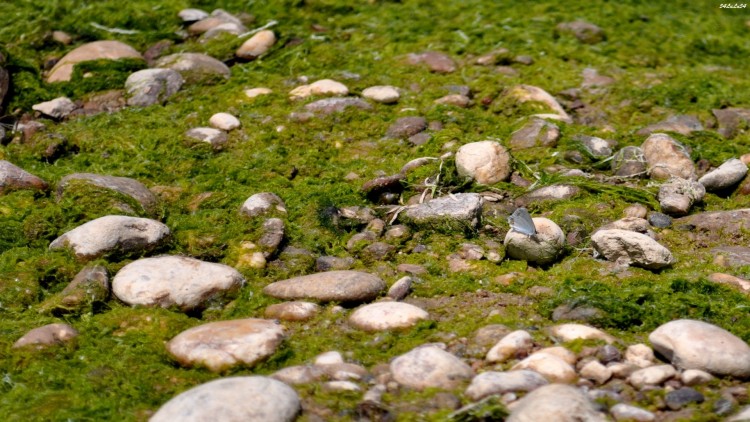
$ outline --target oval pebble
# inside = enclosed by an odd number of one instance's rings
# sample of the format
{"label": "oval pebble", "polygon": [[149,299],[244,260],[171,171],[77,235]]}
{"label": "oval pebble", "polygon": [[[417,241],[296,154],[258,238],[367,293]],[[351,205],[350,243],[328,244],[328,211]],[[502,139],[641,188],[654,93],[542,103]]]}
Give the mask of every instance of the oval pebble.
{"label": "oval pebble", "polygon": [[380,302],[363,306],[353,312],[349,319],[350,323],[354,326],[364,331],[379,331],[406,328],[413,326],[418,322],[429,318],[429,314],[421,308],[407,303],[399,302]]}

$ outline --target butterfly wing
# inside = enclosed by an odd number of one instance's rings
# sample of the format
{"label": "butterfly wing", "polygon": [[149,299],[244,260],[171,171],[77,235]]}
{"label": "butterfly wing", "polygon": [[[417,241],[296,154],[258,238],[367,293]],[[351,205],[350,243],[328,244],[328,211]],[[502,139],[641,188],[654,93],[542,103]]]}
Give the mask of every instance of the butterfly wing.
{"label": "butterfly wing", "polygon": [[522,207],[517,209],[508,219],[510,225],[513,230],[528,236],[532,236],[536,234],[535,226],[533,220],[528,212],[529,211]]}

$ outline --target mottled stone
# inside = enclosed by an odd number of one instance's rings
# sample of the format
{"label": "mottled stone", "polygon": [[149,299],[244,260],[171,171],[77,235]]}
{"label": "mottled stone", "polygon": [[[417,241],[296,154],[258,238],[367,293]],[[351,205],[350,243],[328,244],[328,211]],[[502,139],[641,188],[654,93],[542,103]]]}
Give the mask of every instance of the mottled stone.
{"label": "mottled stone", "polygon": [[171,69],[180,73],[186,84],[211,84],[226,80],[231,76],[231,70],[225,64],[218,60],[205,54],[197,53],[177,53],[157,59],[154,67]]}
{"label": "mottled stone", "polygon": [[286,214],[287,210],[284,201],[276,194],[268,192],[262,192],[250,196],[243,204],[239,212],[249,217],[256,217],[264,215],[269,215],[276,213]]}
{"label": "mottled stone", "polygon": [[328,271],[275,282],[265,287],[262,291],[267,295],[281,299],[311,299],[326,302],[330,301],[347,302],[359,302],[372,300],[386,288],[386,284],[377,276],[357,271]]}
{"label": "mottled stone", "polygon": [[514,407],[506,422],[537,422],[544,421],[567,422],[603,422],[607,420],[605,416],[597,411],[592,403],[583,392],[574,387],[560,384],[550,384],[536,389],[520,400]]}
{"label": "mottled stone", "polygon": [[269,305],[265,310],[264,315],[267,318],[289,321],[305,321],[314,318],[320,311],[320,306],[313,303],[301,301],[292,301],[282,303]]}
{"label": "mottled stone", "polygon": [[301,410],[300,400],[294,389],[279,381],[266,377],[252,376],[222,378],[205,383],[184,392],[169,400],[150,418],[150,422],[199,421],[244,422],[292,422]]}
{"label": "mottled stone", "polygon": [[85,184],[109,190],[129,197],[136,201],[148,214],[155,216],[159,211],[159,202],[155,195],[144,185],[135,179],[88,173],[75,173],[66,176],[61,179],[57,186],[56,195],[60,198],[71,193],[77,184]]}
{"label": "mottled stone", "polygon": [[459,193],[453,195],[437,198],[424,203],[409,207],[398,215],[399,220],[418,227],[446,230],[474,230],[478,227],[481,220],[481,215],[483,200],[481,195],[473,193]]}
{"label": "mottled stone", "polygon": [[53,323],[30,330],[15,342],[12,347],[17,348],[33,347],[37,349],[42,349],[51,346],[68,344],[72,341],[79,335],[78,331],[68,324],[58,323]]}
{"label": "mottled stone", "polygon": [[458,174],[462,177],[470,178],[481,184],[492,184],[507,180],[511,172],[510,155],[506,149],[496,141],[483,141],[481,142],[475,142],[463,145],[457,150],[455,161]]}
{"label": "mottled stone", "polygon": [[111,215],[92,220],[67,232],[53,241],[49,246],[49,250],[68,248],[72,249],[78,259],[87,261],[107,255],[127,255],[147,253],[162,245],[169,239],[170,231],[168,227],[162,223],[151,219]]}
{"label": "mottled stone", "polygon": [[591,238],[592,245],[596,251],[607,259],[625,265],[634,265],[649,269],[657,270],[672,265],[675,261],[670,251],[653,239],[643,234],[624,230],[598,230]]}
{"label": "mottled stone", "polygon": [[41,113],[44,115],[54,119],[64,119],[74,111],[78,107],[73,101],[66,97],[60,97],[55,99],[33,105],[32,109]]}
{"label": "mottled stone", "polygon": [[218,305],[235,296],[245,281],[240,273],[228,266],[180,256],[162,256],[160,257],[139,259],[125,266],[117,273],[112,282],[112,289],[116,297],[129,305],[139,305],[151,307],[159,306],[166,308],[175,306],[184,312]]}
{"label": "mottled stone", "polygon": [[540,188],[516,198],[515,204],[520,207],[539,202],[552,201],[558,201],[572,198],[576,196],[581,192],[580,188],[571,185],[557,184]]}
{"label": "mottled stone", "polygon": [[473,378],[465,393],[472,401],[480,400],[491,395],[499,395],[511,392],[529,392],[548,384],[547,380],[539,374],[530,370],[516,370],[518,371],[498,372],[490,371],[482,373]]}
{"label": "mottled stone", "polygon": [[42,303],[41,308],[43,312],[48,312],[54,315],[75,314],[87,311],[93,311],[93,307],[108,301],[110,293],[109,279],[106,268],[102,266],[95,266],[82,269],[62,291]]}
{"label": "mottled stone", "polygon": [[74,67],[78,63],[86,61],[105,59],[110,60],[129,59],[142,59],[141,55],[134,49],[128,45],[118,41],[110,40],[101,40],[82,45],[71,51],[58,61],[48,74],[46,80],[49,83],[68,81],[71,79]]}
{"label": "mottled stone", "polygon": [[647,172],[647,165],[642,148],[635,146],[628,146],[617,151],[613,157],[611,168],[615,176],[626,177],[643,177]]}
{"label": "mottled stone", "polygon": [[334,113],[341,113],[351,108],[362,110],[371,110],[372,106],[368,103],[360,98],[344,97],[335,97],[333,98],[329,98],[321,99],[305,105],[305,110],[314,113],[322,115],[328,115]]}
{"label": "mottled stone", "polygon": [[668,135],[661,133],[656,133],[649,136],[641,146],[643,154],[648,166],[648,171],[652,179],[662,180],[674,177],[691,180],[695,180],[695,167],[685,146],[680,143]]}
{"label": "mottled stone", "polygon": [[132,73],[127,79],[125,83],[125,89],[128,95],[127,104],[133,106],[146,107],[155,104],[163,104],[170,97],[179,91],[184,82],[183,78],[177,71],[170,69],[157,69],[145,69]]}
{"label": "mottled stone", "polygon": [[285,337],[284,330],[278,323],[268,320],[251,318],[247,319],[212,322],[197,326],[182,332],[169,341],[166,346],[168,351],[181,365],[189,367],[205,367],[214,372],[220,372],[238,365],[250,367],[274,353]]}
{"label": "mottled stone", "polygon": [[20,168],[5,160],[0,160],[0,194],[5,194],[11,191],[23,189],[42,190],[46,190],[49,186],[47,183],[38,177]]}
{"label": "mottled stone", "polygon": [[536,229],[536,233],[533,237],[510,229],[506,234],[504,241],[507,255],[512,258],[522,260],[541,265],[546,265],[556,261],[561,254],[565,244],[565,235],[556,223],[546,218],[540,217],[532,218]]}
{"label": "mottled stone", "polygon": [[502,363],[510,359],[526,355],[530,351],[533,346],[533,340],[528,332],[523,330],[517,330],[506,335],[490,349],[485,358],[488,362],[495,363]]}
{"label": "mottled stone", "polygon": [[649,339],[653,345],[654,349],[680,369],[699,369],[718,376],[732,376],[740,378],[750,377],[750,346],[739,338],[724,329],[702,321],[682,319],[669,322],[660,326],[649,335]]}
{"label": "mottled stone", "polygon": [[705,195],[706,190],[702,184],[691,180],[680,179],[675,177],[660,186],[657,198],[664,213],[675,216],[679,216],[686,215],[694,204],[702,201]]}
{"label": "mottled stone", "polygon": [[419,390],[432,387],[432,388],[451,389],[455,388],[463,382],[469,380],[473,375],[471,368],[455,356],[433,345],[427,345],[412,350],[396,358],[391,362],[390,367],[394,380],[402,385]]}
{"label": "mottled stone", "polygon": [[429,315],[426,311],[416,306],[401,302],[380,302],[362,306],[352,313],[349,319],[350,323],[357,328],[366,331],[381,331],[408,328],[416,325],[419,321],[428,319]]}
{"label": "mottled stone", "polygon": [[404,117],[397,120],[389,127],[386,133],[387,137],[396,139],[399,138],[408,138],[420,132],[424,131],[427,127],[427,120],[423,117],[414,116],[410,117]]}
{"label": "mottled stone", "polygon": [[697,181],[704,186],[707,191],[718,191],[730,188],[738,184],[744,178],[748,170],[748,166],[739,159],[733,158],[725,162],[716,169],[706,174]]}
{"label": "mottled stone", "polygon": [[606,40],[606,36],[603,30],[598,26],[588,22],[580,20],[560,23],[556,27],[557,32],[570,33],[583,43],[588,44],[596,44]]}
{"label": "mottled stone", "polygon": [[534,118],[520,129],[512,133],[509,141],[511,149],[524,149],[536,147],[543,147],[552,148],[556,146],[561,134],[559,127],[554,124],[538,118]]}
{"label": "mottled stone", "polygon": [[221,149],[229,141],[226,132],[214,128],[202,127],[198,127],[196,128],[192,128],[185,132],[185,136],[188,138],[196,141],[208,143],[214,149]]}
{"label": "mottled stone", "polygon": [[421,53],[410,53],[407,57],[407,62],[412,65],[417,65],[424,64],[430,71],[437,73],[453,73],[457,68],[456,63],[447,55],[443,53],[434,51],[428,51]]}

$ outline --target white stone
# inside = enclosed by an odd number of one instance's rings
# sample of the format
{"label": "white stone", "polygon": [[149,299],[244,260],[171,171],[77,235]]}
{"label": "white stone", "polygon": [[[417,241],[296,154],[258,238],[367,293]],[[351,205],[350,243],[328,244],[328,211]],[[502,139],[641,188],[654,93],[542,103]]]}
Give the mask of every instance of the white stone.
{"label": "white stone", "polygon": [[109,215],[90,221],[67,232],[56,239],[49,246],[50,250],[66,248],[71,248],[79,259],[89,260],[113,253],[125,254],[146,252],[152,250],[164,242],[171,235],[168,227],[162,223],[152,219],[125,216]]}
{"label": "white stone", "polygon": [[254,217],[270,213],[275,210],[275,211],[286,214],[287,211],[283,200],[278,195],[268,192],[253,194],[242,205],[240,212],[250,217]]}
{"label": "white stone", "polygon": [[505,147],[494,141],[480,141],[466,144],[460,147],[456,154],[455,160],[456,166],[459,176],[474,179],[477,183],[484,184],[494,184],[508,179],[511,172],[510,155]]}
{"label": "white stone", "polygon": [[123,267],[113,278],[112,289],[115,296],[129,305],[135,305],[168,307],[176,306],[185,311],[202,308],[215,303],[220,303],[225,299],[237,294],[244,283],[242,275],[234,269],[226,265],[206,262],[184,256],[163,256],[159,257],[139,259]]}
{"label": "white stone", "polygon": [[358,385],[353,382],[349,381],[330,381],[322,384],[322,389],[329,391],[341,391],[358,392],[362,390]]}
{"label": "white stone", "polygon": [[573,341],[578,339],[585,340],[602,340],[610,344],[616,341],[616,338],[596,328],[580,324],[569,323],[555,326],[549,330],[552,337],[556,338],[560,341],[565,342]]}
{"label": "white stone", "polygon": [[699,369],[720,376],[728,375],[739,378],[745,378],[750,377],[750,346],[739,338],[720,327],[701,321],[684,319],[669,322],[659,327],[649,335],[649,339],[653,345],[655,350],[664,356],[676,366],[682,369]]}
{"label": "white stone", "polygon": [[208,143],[215,149],[220,149],[228,140],[227,134],[225,132],[218,129],[205,127],[196,127],[188,130],[185,134],[187,137],[195,140]]}
{"label": "white stone", "polygon": [[425,320],[429,318],[429,314],[425,311],[418,307],[407,303],[399,302],[379,302],[362,306],[353,312],[349,320],[352,325],[364,331],[379,331],[406,328],[413,326],[421,320]]}
{"label": "white stone", "polygon": [[344,360],[340,352],[336,351],[330,351],[321,354],[316,357],[314,361],[315,365],[326,365],[344,363]]}
{"label": "white stone", "polygon": [[457,357],[433,345],[427,345],[412,350],[394,359],[390,365],[394,380],[400,384],[419,390],[431,387],[446,389],[451,389],[456,387],[461,383],[470,379],[473,373],[470,367]]}
{"label": "white stone", "polygon": [[610,408],[610,412],[616,421],[643,422],[648,422],[655,421],[656,416],[652,412],[633,406],[623,403],[618,403]]}
{"label": "white stone", "polygon": [[200,421],[243,422],[292,422],[301,410],[300,400],[294,389],[279,381],[267,377],[253,376],[251,377],[237,377],[221,378],[198,386],[184,392],[168,401],[150,418],[149,422]]}
{"label": "white stone", "polygon": [[325,373],[322,369],[312,365],[297,365],[283,368],[270,375],[270,377],[278,380],[290,385],[304,384],[308,384],[319,380],[325,376]]}
{"label": "white stone", "polygon": [[580,370],[579,373],[581,377],[592,380],[596,382],[601,385],[608,381],[612,376],[612,371],[597,361],[593,360],[584,365]]}
{"label": "white stone", "polygon": [[60,97],[49,101],[36,104],[32,106],[32,109],[55,119],[61,119],[66,117],[77,108],[76,104],[73,101],[66,97]]}
{"label": "white stone", "polygon": [[509,93],[520,102],[539,102],[544,104],[551,108],[565,123],[572,123],[572,120],[555,98],[544,90],[538,87],[529,85],[519,85],[510,89]]}
{"label": "white stone", "polygon": [[214,372],[219,372],[238,365],[251,366],[274,353],[284,338],[284,329],[277,323],[271,320],[257,319],[252,318],[246,319],[212,322],[197,326],[182,332],[167,343],[167,349],[172,356],[184,366],[200,366],[205,367]]}
{"label": "white stone", "polygon": [[241,124],[239,120],[234,116],[228,113],[221,112],[212,115],[209,120],[209,124],[214,128],[226,131],[230,131],[234,129],[239,128]]}
{"label": "white stone", "polygon": [[655,240],[646,235],[626,230],[611,229],[598,231],[591,236],[591,242],[594,249],[608,260],[627,265],[631,264],[649,269],[660,269],[671,265],[676,261],[670,251]]}
{"label": "white stone", "polygon": [[519,391],[528,392],[549,383],[544,377],[535,371],[527,370],[516,370],[518,371],[498,372],[490,371],[482,373],[473,378],[465,393],[471,400],[475,401],[480,400],[490,395],[496,395]]}
{"label": "white stone", "polygon": [[577,363],[577,355],[573,352],[566,348],[562,346],[552,346],[550,347],[543,348],[534,352],[534,354],[541,353],[550,354],[558,357],[570,365],[573,366]]}
{"label": "white stone", "polygon": [[698,182],[705,186],[706,190],[711,191],[715,191],[729,188],[740,182],[744,178],[747,173],[748,169],[747,165],[740,160],[733,157],[725,162],[716,169],[706,174],[699,179]]}
{"label": "white stone", "polygon": [[259,96],[268,95],[272,93],[273,92],[271,89],[263,87],[259,87],[255,88],[247,89],[244,92],[247,97],[250,98],[254,98]]}
{"label": "white stone", "polygon": [[565,236],[561,228],[554,221],[541,217],[532,218],[537,232],[535,236],[529,236],[510,229],[506,234],[504,241],[507,255],[512,258],[542,265],[553,263],[560,256],[565,244]]}
{"label": "white stone", "polygon": [[253,60],[267,52],[276,42],[276,37],[273,31],[267,30],[262,30],[255,34],[241,45],[236,52],[236,56],[248,60]]}
{"label": "white stone", "polygon": [[627,347],[625,354],[625,362],[629,363],[638,367],[643,368],[654,365],[655,358],[653,351],[649,346],[642,344],[635,344]]}
{"label": "white stone", "polygon": [[606,417],[595,409],[593,405],[586,395],[578,389],[572,386],[557,384],[550,384],[536,389],[517,402],[506,422],[541,422],[545,421],[564,422],[606,422]]}
{"label": "white stone", "polygon": [[486,361],[501,363],[518,355],[526,354],[533,346],[533,340],[529,333],[523,330],[517,330],[506,335],[496,344],[490,349],[486,356]]}
{"label": "white stone", "polygon": [[362,92],[362,97],[370,99],[376,102],[386,104],[390,104],[398,102],[400,98],[400,94],[397,88],[392,86],[374,86],[366,88]]}
{"label": "white stone", "polygon": [[202,19],[206,18],[210,15],[203,10],[199,9],[191,8],[182,9],[178,14],[178,17],[184,22],[191,22],[198,21]]}
{"label": "white stone", "polygon": [[689,369],[684,371],[683,371],[680,377],[683,383],[688,386],[691,386],[708,383],[714,379],[712,375],[704,371],[696,369]]}
{"label": "white stone", "polygon": [[311,96],[319,96],[323,95],[330,96],[346,96],[349,92],[348,88],[343,83],[328,79],[323,79],[308,85],[302,85],[292,90],[289,94],[292,100],[307,98]]}
{"label": "white stone", "polygon": [[512,370],[526,369],[535,371],[543,376],[549,381],[555,383],[573,383],[577,378],[575,369],[561,358],[555,355],[547,353],[541,353],[537,352],[513,366]]}
{"label": "white stone", "polygon": [[672,365],[656,365],[640,369],[634,372],[629,376],[628,381],[630,384],[637,388],[642,388],[648,385],[659,385],[670,379],[672,379],[677,373],[675,369]]}

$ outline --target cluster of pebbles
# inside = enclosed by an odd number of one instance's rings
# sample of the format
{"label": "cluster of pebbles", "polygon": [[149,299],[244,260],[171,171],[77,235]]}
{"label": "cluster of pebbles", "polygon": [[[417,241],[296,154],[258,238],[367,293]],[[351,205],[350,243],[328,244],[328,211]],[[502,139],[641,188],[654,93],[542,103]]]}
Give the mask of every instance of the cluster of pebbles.
{"label": "cluster of pebbles", "polygon": [[[747,388],[734,383],[709,398],[700,389],[721,377],[732,381],[750,378],[750,346],[723,328],[693,319],[667,322],[649,334],[650,344],[629,344],[587,324],[560,324],[538,333],[491,324],[478,330],[462,349],[454,343],[428,343],[369,369],[345,359],[348,351],[330,350],[304,365],[286,367],[268,376],[221,377],[175,396],[152,415],[152,421],[203,420],[220,416],[221,420],[290,421],[303,411],[314,421],[332,416],[307,409],[294,387],[316,382],[324,391],[362,393],[356,414],[374,420],[391,420],[398,415],[382,397],[390,391],[436,389],[448,391],[430,406],[453,409],[454,419],[499,404],[507,407],[509,421],[646,420],[693,415],[696,405],[711,399],[710,414],[736,421],[750,419]],[[281,300],[265,309],[263,317],[210,322],[180,332],[165,345],[169,354],[183,367],[201,367],[219,374],[236,367],[250,368],[273,355],[291,333],[283,324],[308,320],[327,312],[346,313],[350,327],[367,332],[406,330],[433,318],[428,311],[408,301],[412,284],[427,270],[419,265],[401,264],[397,271],[409,274],[390,284],[374,273],[351,270],[354,258],[315,256],[318,272],[273,282],[262,288],[262,294]],[[529,117],[527,124],[509,137],[508,148],[494,139],[465,144],[443,157],[423,157],[406,163],[397,175],[383,175],[362,184],[362,194],[389,207],[387,214],[374,207],[340,207],[334,217],[364,228],[347,241],[352,256],[375,265],[392,259],[405,239],[422,230],[440,230],[453,234],[484,230],[483,213],[506,198],[492,193],[455,192],[439,196],[428,186],[401,205],[393,203],[403,192],[403,180],[416,168],[452,158],[458,175],[478,185],[523,181],[513,170],[512,150],[555,146],[561,134],[557,123],[574,121],[557,99],[539,87],[519,84],[505,94],[513,103],[542,103],[552,112]],[[750,156],[731,159],[714,169],[697,169],[686,147],[667,133],[704,129],[688,117],[678,116],[643,130],[644,143],[619,149],[615,141],[580,135],[581,150],[568,153],[568,161],[611,159],[612,178],[648,178],[658,184],[659,213],[650,213],[642,204],[629,207],[624,217],[597,229],[589,238],[595,255],[619,267],[637,266],[650,270],[669,268],[677,259],[660,241],[655,229],[681,224],[707,228],[748,220],[749,209],[688,215],[708,192],[728,192],[743,184]],[[41,305],[46,312],[72,313],[113,297],[127,305],[170,308],[177,312],[196,312],[224,306],[246,288],[244,276],[231,266],[175,255],[159,255],[135,259],[110,278],[103,266],[86,266],[64,290]],[[51,242],[48,249],[69,249],[80,262],[147,255],[162,251],[174,233],[155,217],[158,199],[140,180],[77,172],[56,183],[56,195],[64,196],[71,182],[85,183],[129,197],[153,219],[113,214],[83,223]],[[203,53],[179,53],[148,59],[150,67],[131,74],[124,86],[127,106],[144,107],[169,101],[184,85],[213,83],[232,77],[229,66]],[[563,257],[570,238],[553,219],[534,216],[535,236],[508,230],[503,241],[481,245],[465,243],[457,253],[447,257],[452,271],[466,271],[474,260],[521,259],[539,267],[553,265]],[[402,90],[392,86],[369,86],[356,97],[342,81],[322,79],[290,89],[288,101],[303,104],[289,119],[298,123],[352,108],[372,110],[374,104],[398,104]],[[238,217],[260,221],[260,236],[245,243],[236,268],[264,268],[289,250],[283,248],[288,214],[283,199],[271,192],[258,192],[239,205]],[[193,8],[179,12],[190,35],[206,40],[225,32],[246,39],[236,53],[236,59],[254,60],[272,51],[277,38],[270,29],[249,30],[240,18],[218,9],[211,14]],[[48,82],[69,81],[74,64],[93,59],[145,58],[138,52],[119,41],[98,41],[79,46],[58,61],[46,76]],[[222,150],[230,133],[243,125],[232,113],[216,112],[203,127],[189,129],[184,136]],[[71,342],[79,335],[72,325],[57,323],[33,329],[17,341],[13,347],[44,347]],[[420,146],[440,126],[421,117],[406,117],[395,121],[384,136]],[[48,191],[51,184],[7,161],[0,161],[0,195],[21,189]],[[438,73],[456,72],[460,64],[441,52],[410,53],[405,62]],[[581,194],[576,186],[560,184],[533,190],[514,201],[517,207],[544,200],[562,200]],[[59,121],[74,116],[81,106],[66,97],[33,106],[40,115]],[[561,24],[556,30],[572,33],[586,44],[606,39],[600,29],[584,21]],[[436,100],[437,105],[471,107],[474,101],[466,88]],[[734,129],[726,123],[747,111],[716,111],[720,135],[731,137]],[[750,291],[750,282],[725,274],[714,274],[711,279]],[[664,393],[656,408],[646,409],[633,404],[652,392]],[[613,82],[589,69],[584,88]],[[246,90],[248,99],[273,93],[269,88],[259,87]],[[478,58],[473,65],[495,64],[499,51]],[[587,345],[578,351],[564,345],[582,341]],[[606,179],[578,171],[571,174]],[[525,63],[531,58],[517,57],[514,62]],[[328,309],[320,305],[342,304]]]}

